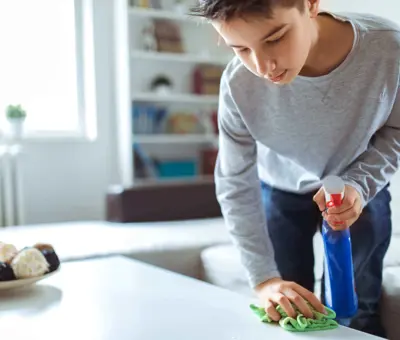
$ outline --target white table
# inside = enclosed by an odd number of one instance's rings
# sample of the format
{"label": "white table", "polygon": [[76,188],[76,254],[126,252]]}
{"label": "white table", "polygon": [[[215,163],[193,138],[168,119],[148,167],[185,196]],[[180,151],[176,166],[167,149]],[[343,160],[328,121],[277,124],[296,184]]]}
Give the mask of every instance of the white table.
{"label": "white table", "polygon": [[279,327],[262,323],[254,316],[249,308],[250,301],[244,296],[177,274],[122,257],[115,257],[95,260],[65,263],[59,273],[28,289],[0,293],[0,334],[3,339],[78,340],[207,340],[315,339],[379,339],[356,331],[342,327],[332,331],[305,333],[289,333]]}

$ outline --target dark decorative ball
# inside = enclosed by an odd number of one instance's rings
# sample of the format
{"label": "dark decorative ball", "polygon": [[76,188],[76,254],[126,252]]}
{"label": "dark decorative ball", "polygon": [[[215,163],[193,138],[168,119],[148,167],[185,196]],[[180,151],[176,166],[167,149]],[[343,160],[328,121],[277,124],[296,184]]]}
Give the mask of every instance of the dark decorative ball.
{"label": "dark decorative ball", "polygon": [[16,280],[16,278],[12,268],[9,264],[2,262],[0,262],[0,281],[7,281]]}
{"label": "dark decorative ball", "polygon": [[52,272],[58,269],[60,265],[60,261],[57,254],[56,253],[53,249],[49,249],[47,248],[40,251],[42,252],[42,253],[49,264],[50,265],[49,270],[49,272]]}

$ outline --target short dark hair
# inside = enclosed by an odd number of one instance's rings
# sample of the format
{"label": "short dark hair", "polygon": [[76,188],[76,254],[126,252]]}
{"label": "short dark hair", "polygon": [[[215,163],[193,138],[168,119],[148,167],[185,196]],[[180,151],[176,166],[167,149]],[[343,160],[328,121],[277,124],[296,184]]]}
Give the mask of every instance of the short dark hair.
{"label": "short dark hair", "polygon": [[191,10],[191,15],[203,17],[210,20],[227,21],[231,19],[248,15],[262,16],[268,18],[272,18],[274,8],[280,6],[289,8],[292,7],[297,7],[302,12],[304,9],[305,0],[198,0],[200,3]]}

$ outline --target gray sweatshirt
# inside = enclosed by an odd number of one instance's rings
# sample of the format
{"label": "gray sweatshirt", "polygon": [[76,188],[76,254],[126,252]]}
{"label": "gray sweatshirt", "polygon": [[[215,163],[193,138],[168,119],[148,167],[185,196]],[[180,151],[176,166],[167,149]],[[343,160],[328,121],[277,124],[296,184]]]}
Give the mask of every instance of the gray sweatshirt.
{"label": "gray sweatshirt", "polygon": [[400,29],[387,20],[373,16],[350,14],[335,14],[337,18],[350,21],[355,32],[355,40],[352,50],[343,63],[330,74],[314,78],[299,76],[290,84],[278,86],[254,75],[235,57],[225,69],[221,80],[219,114],[219,152],[215,172],[217,196],[231,239],[240,251],[242,263],[247,271],[250,284],[254,286],[274,276],[280,276],[274,258],[274,252],[266,228],[265,212],[261,200],[260,180],[275,188],[296,193],[304,193],[319,189],[323,178],[328,175],[337,175],[360,192],[364,206],[388,183],[398,166],[400,150],[400,100],[399,94]]}

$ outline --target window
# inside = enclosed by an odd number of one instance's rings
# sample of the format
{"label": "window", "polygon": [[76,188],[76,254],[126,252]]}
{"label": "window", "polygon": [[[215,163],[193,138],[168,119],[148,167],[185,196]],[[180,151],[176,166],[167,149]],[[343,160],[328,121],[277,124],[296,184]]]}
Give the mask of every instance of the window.
{"label": "window", "polygon": [[0,2],[0,44],[1,48],[0,67],[0,108],[1,114],[0,123],[2,127],[5,122],[5,108],[10,104],[16,105],[20,104],[27,112],[25,127],[26,135],[82,135],[87,129],[86,122],[87,107],[85,107],[86,94],[85,73],[90,68],[84,69],[84,35],[85,31],[83,21],[84,0],[13,0]]}

